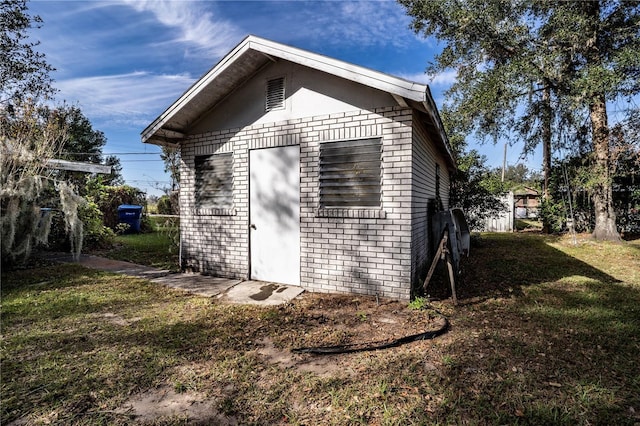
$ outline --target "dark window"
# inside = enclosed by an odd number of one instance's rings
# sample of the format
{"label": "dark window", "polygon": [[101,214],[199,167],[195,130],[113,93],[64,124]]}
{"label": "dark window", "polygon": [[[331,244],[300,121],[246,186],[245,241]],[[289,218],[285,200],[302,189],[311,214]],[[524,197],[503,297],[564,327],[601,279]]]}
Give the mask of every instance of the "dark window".
{"label": "dark window", "polygon": [[226,154],[219,154],[204,156],[195,156],[195,163],[196,204],[198,208],[210,208],[223,209],[232,208],[233,200],[232,186],[233,182],[232,164],[233,158],[231,153]]}
{"label": "dark window", "polygon": [[381,207],[381,151],[382,146],[380,138],[320,143],[320,208],[367,207]]}
{"label": "dark window", "polygon": [[283,76],[279,78],[274,79],[267,81],[266,94],[265,111],[268,111],[285,108],[285,80]]}

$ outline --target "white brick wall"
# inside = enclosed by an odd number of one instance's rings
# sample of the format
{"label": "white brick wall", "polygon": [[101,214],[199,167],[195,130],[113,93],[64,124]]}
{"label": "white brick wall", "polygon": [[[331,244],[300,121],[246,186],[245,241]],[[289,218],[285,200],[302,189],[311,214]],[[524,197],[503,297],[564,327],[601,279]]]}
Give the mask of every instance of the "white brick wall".
{"label": "white brick wall", "polygon": [[[386,107],[370,111],[347,112],[230,130],[212,132],[191,137],[182,147],[181,188],[180,199],[183,267],[224,277],[248,278],[249,252],[248,211],[248,149],[292,145],[300,145],[300,169],[301,284],[306,290],[321,292],[349,292],[409,300],[415,267],[412,263],[413,244],[422,240],[411,237],[418,225],[411,215],[415,211],[412,166],[415,153],[413,145],[415,141],[412,126],[413,116],[410,108]],[[319,143],[326,141],[365,138],[380,137],[383,145],[382,208],[369,210],[319,209]],[[234,208],[221,215],[208,214],[195,208],[194,183],[194,156],[217,153],[234,152]]]}
{"label": "white brick wall", "polygon": [[413,166],[412,189],[412,248],[411,252],[412,258],[412,270],[411,275],[414,288],[422,284],[420,277],[426,274],[433,256],[429,246],[437,242],[429,241],[429,232],[427,224],[427,207],[429,200],[435,199],[436,181],[436,164],[440,165],[440,196],[444,209],[449,209],[449,169],[443,158],[439,155],[424,126],[416,116],[413,126],[413,153],[412,162]]}

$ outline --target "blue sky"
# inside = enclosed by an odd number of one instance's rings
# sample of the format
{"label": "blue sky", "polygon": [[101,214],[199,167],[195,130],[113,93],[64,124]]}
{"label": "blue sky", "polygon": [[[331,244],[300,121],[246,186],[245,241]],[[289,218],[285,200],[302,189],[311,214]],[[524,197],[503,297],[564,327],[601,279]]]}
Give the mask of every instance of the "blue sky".
{"label": "blue sky", "polygon": [[[44,22],[41,28],[33,31],[33,38],[42,42],[38,48],[56,70],[52,75],[59,93],[57,99],[80,107],[95,129],[104,132],[108,142],[103,152],[120,156],[126,183],[158,196],[169,183],[157,146],[140,143],[140,132],[247,35],[252,34],[408,79],[429,84],[438,108],[444,104],[443,93],[455,79],[455,73],[429,76],[424,73],[427,64],[439,50],[437,43],[414,34],[408,27],[410,20],[396,1],[152,1],[138,0],[94,1],[28,1],[29,12],[42,18]],[[477,147],[487,158],[491,167],[502,165],[503,146],[487,144]],[[519,162],[520,146],[509,147],[508,164]],[[528,167],[539,169],[539,156],[527,159]]]}

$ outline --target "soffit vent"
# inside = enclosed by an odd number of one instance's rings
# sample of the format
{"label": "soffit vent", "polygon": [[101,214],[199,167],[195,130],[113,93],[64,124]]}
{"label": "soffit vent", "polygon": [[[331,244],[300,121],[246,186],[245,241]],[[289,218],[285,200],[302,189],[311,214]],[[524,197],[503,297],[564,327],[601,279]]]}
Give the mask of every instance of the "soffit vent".
{"label": "soffit vent", "polygon": [[277,78],[267,81],[265,111],[269,111],[273,110],[282,109],[285,107],[285,81],[284,77]]}

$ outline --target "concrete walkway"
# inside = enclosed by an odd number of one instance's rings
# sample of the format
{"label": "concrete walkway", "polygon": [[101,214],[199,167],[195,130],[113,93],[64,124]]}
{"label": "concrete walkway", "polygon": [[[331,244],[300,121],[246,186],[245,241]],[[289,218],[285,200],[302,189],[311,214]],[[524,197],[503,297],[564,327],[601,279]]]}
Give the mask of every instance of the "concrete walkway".
{"label": "concrete walkway", "polygon": [[82,254],[78,262],[74,262],[71,255],[66,253],[43,253],[43,257],[53,261],[65,263],[76,263],[88,268],[100,270],[148,279],[152,282],[188,292],[203,297],[216,297],[228,303],[265,305],[276,305],[288,302],[298,296],[304,291],[302,287],[258,281],[245,281],[234,279],[229,279],[190,273],[173,273],[169,271],[122,261],[108,259],[97,256]]}

